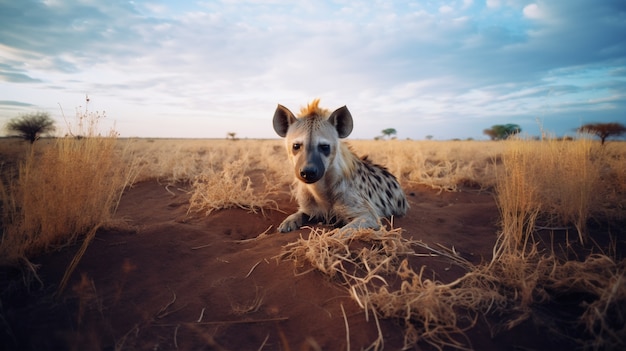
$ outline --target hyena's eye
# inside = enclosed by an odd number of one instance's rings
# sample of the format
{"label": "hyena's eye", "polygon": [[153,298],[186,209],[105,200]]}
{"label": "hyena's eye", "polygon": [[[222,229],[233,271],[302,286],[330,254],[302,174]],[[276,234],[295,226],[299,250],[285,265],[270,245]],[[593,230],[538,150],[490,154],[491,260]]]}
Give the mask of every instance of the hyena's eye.
{"label": "hyena's eye", "polygon": [[295,143],[292,145],[292,149],[295,151],[296,151],[300,150],[301,146],[301,144],[299,143]]}
{"label": "hyena's eye", "polygon": [[320,144],[318,147],[321,153],[322,153],[327,156],[330,154],[330,145],[328,144]]}

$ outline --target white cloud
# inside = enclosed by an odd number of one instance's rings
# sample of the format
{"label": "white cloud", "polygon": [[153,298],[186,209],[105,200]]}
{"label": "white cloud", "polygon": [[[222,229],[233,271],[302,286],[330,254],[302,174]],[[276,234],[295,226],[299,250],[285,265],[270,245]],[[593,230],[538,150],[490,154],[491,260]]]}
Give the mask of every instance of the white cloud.
{"label": "white cloud", "polygon": [[448,5],[444,5],[439,8],[439,12],[442,14],[446,14],[451,13],[454,11],[454,8]]}
{"label": "white cloud", "polygon": [[489,8],[496,8],[500,7],[501,3],[501,1],[499,0],[486,0],[486,6]]}
{"label": "white cloud", "polygon": [[544,16],[541,10],[537,4],[533,3],[528,5],[523,8],[523,13],[525,17],[532,19],[540,19]]}

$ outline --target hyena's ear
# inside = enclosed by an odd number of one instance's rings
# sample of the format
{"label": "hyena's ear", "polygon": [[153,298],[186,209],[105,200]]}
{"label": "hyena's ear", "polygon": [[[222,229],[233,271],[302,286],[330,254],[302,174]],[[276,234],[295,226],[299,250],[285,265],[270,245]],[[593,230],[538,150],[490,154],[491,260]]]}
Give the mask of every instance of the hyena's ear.
{"label": "hyena's ear", "polygon": [[344,138],[348,136],[352,132],[353,128],[353,120],[351,114],[346,106],[343,106],[332,113],[328,119],[329,122],[334,125],[338,133],[339,138]]}
{"label": "hyena's ear", "polygon": [[285,137],[287,133],[289,126],[296,121],[296,118],[290,110],[282,105],[278,104],[278,105],[273,118],[273,127],[277,134],[281,137]]}

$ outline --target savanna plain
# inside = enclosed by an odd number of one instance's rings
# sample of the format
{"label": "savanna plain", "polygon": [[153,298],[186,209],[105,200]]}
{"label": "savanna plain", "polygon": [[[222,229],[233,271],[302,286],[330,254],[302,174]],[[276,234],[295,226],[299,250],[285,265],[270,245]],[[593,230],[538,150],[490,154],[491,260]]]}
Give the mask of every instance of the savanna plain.
{"label": "savanna plain", "polygon": [[2,239],[0,243],[0,348],[4,350],[404,350],[553,350],[557,349],[618,350],[626,348],[626,142],[610,141],[605,144],[581,134],[570,140],[512,138],[504,141],[462,141],[348,140],[354,152],[388,168],[400,181],[411,206],[407,216],[386,221],[380,230],[361,230],[346,238],[333,237],[335,228],[317,224],[288,234],[275,233],[278,224],[298,207],[290,192],[293,175],[282,140],[206,140],[122,139],[113,134],[38,140],[32,145],[16,139],[0,140]]}

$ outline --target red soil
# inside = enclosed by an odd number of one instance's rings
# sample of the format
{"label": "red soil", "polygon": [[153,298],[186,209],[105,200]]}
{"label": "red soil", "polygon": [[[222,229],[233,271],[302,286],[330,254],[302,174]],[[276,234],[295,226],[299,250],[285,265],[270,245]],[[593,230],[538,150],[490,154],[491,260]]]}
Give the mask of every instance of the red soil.
{"label": "red soil", "polygon": [[[34,284],[25,292],[19,271],[1,270],[0,283],[4,293],[0,313],[0,350],[41,350],[59,349],[90,350],[134,349],[143,350],[316,350],[345,350],[347,345],[343,308],[349,325],[350,349],[361,350],[376,340],[378,333],[373,318],[366,322],[365,314],[342,287],[316,270],[297,276],[293,261],[277,261],[283,246],[310,232],[306,229],[287,234],[272,233],[287,214],[276,211],[266,211],[265,215],[238,209],[215,211],[208,217],[187,215],[188,194],[175,187],[166,187],[155,182],[145,182],[136,185],[124,195],[116,215],[117,223],[127,223],[100,230],[80,262],[63,294],[55,299],[53,295],[78,246],[40,257],[33,261],[41,266],[37,274],[44,285]],[[464,257],[475,263],[490,259],[497,232],[498,211],[492,194],[469,189],[451,194],[417,186],[408,190],[411,209],[407,216],[395,220],[394,226],[403,228],[405,237],[454,248]],[[467,332],[471,343],[465,346],[480,350],[546,349],[561,348],[531,321],[492,337],[487,322],[481,318],[475,327]],[[426,273],[446,283],[465,273],[446,259],[439,257],[412,258],[412,263],[427,266]],[[403,344],[403,329],[401,320],[381,320],[385,350],[399,350]],[[286,193],[277,200],[282,210],[290,214],[297,207]],[[251,240],[271,227],[270,235],[257,240]],[[426,344],[418,344],[415,349],[433,349]]]}

